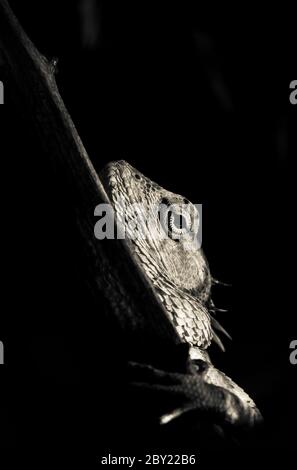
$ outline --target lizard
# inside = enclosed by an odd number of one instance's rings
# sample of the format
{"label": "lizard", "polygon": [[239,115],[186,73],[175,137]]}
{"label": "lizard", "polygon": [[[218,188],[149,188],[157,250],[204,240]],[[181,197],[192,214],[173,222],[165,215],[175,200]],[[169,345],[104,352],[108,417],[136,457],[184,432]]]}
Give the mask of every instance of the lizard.
{"label": "lizard", "polygon": [[[251,398],[229,378],[212,365],[207,349],[213,340],[222,346],[216,330],[224,331],[212,314],[211,291],[213,280],[204,254],[196,245],[192,237],[188,237],[188,229],[177,241],[173,235],[182,229],[175,226],[175,213],[170,208],[172,202],[176,209],[185,202],[183,197],[169,192],[154,183],[123,161],[109,164],[101,173],[99,178],[84,148],[80,138],[59,94],[55,81],[56,59],[51,64],[40,54],[26,35],[11,11],[6,0],[0,1],[1,42],[0,46],[4,53],[8,74],[12,76],[34,126],[44,145],[45,152],[59,162],[75,197],[77,205],[77,225],[85,245],[85,250],[89,257],[88,281],[95,294],[100,287],[109,301],[118,322],[126,322],[129,326],[140,325],[142,312],[137,311],[142,298],[146,298],[149,304],[143,307],[147,314],[151,306],[155,306],[158,314],[160,301],[170,321],[183,342],[189,347],[189,359],[186,370],[182,372],[161,370],[150,364],[131,364],[133,370],[138,370],[139,384],[178,395],[183,398],[181,405],[160,416],[160,423],[165,424],[189,412],[196,411],[227,423],[236,424],[244,423],[252,424],[260,420],[261,415]],[[163,203],[168,209],[159,219],[153,211],[149,218],[152,223],[147,227],[151,236],[144,239],[133,239],[127,250],[125,244],[95,244],[92,236],[92,222],[90,211],[86,209],[97,198],[104,202],[111,200],[120,223],[127,215],[132,222],[139,214],[134,211],[133,203],[142,202],[147,217],[154,202]],[[150,289],[149,283],[144,282],[138,270],[143,272],[160,300],[158,304],[150,292],[140,292],[142,287]],[[164,223],[169,227],[169,236],[160,242],[159,237],[155,237]],[[126,261],[130,271],[129,287],[123,278],[122,260]],[[116,204],[119,197],[128,203],[128,213],[122,214],[122,204]],[[189,211],[185,216],[192,227],[193,206],[188,202]],[[158,318],[162,330],[167,323]],[[130,250],[136,259],[130,259]],[[134,288],[138,289],[135,296]]]}
{"label": "lizard", "polygon": [[[173,328],[187,347],[184,351],[185,367],[181,370],[174,355],[164,369],[151,362],[130,362],[127,369],[131,374],[131,386],[143,390],[154,390],[162,395],[161,406],[156,411],[160,424],[164,426],[171,422],[179,422],[184,416],[196,420],[231,425],[252,425],[261,420],[261,415],[252,399],[228,377],[213,366],[207,350],[212,340],[223,346],[215,330],[223,330],[212,313],[211,291],[213,280],[204,254],[196,245],[192,237],[188,238],[186,232],[178,242],[173,235],[181,228],[174,227],[175,217],[169,207],[173,201],[176,209],[185,199],[161,188],[125,162],[110,163],[98,176],[59,93],[56,83],[57,59],[49,62],[34,46],[13,14],[6,0],[0,0],[0,48],[4,58],[7,74],[19,99],[15,104],[28,118],[40,139],[44,153],[56,164],[65,178],[75,205],[77,227],[83,246],[82,250],[87,267],[83,275],[93,297],[101,301],[103,296],[111,310],[112,322],[124,332],[127,345],[131,337],[130,332],[143,338],[149,328],[153,332],[158,328],[158,339],[167,338],[163,354],[168,354],[168,341],[175,343],[176,339],[172,333]],[[123,220],[122,205],[116,203],[119,198],[127,202],[132,212],[127,214],[132,221],[138,214],[134,212],[133,203],[142,202],[146,215],[150,214],[151,202],[163,203],[167,210],[156,219],[154,210],[149,218],[153,223],[147,227],[151,236],[146,239],[132,239],[131,243],[95,242],[93,230],[93,215],[90,209],[95,203],[112,203],[119,221]],[[161,224],[169,225],[169,237],[161,242],[154,243],[154,235],[160,231]],[[119,372],[111,368],[111,373],[115,380],[107,390],[117,393]],[[103,334],[114,339],[114,331],[102,328]],[[186,217],[191,223],[194,209],[189,202],[189,212]],[[168,318],[164,319],[161,313],[166,313]],[[158,406],[154,400],[152,407]]]}
{"label": "lizard", "polygon": [[[223,350],[224,348],[218,333],[228,334],[215,317],[215,307],[211,298],[212,286],[215,281],[211,274],[207,260],[197,240],[200,220],[198,211],[194,204],[182,196],[170,192],[153,182],[124,160],[109,163],[99,174],[102,183],[112,205],[119,228],[125,227],[124,236],[131,239],[131,248],[136,257],[139,267],[151,281],[154,291],[161,301],[170,320],[183,343],[188,346],[190,366],[186,373],[171,372],[157,369],[153,365],[132,363],[130,367],[139,374],[138,385],[163,391],[168,391],[183,396],[182,405],[161,415],[159,424],[166,424],[183,416],[190,411],[206,412],[218,418],[220,422],[236,425],[241,424],[252,426],[262,420],[261,414],[250,396],[230,378],[212,365],[207,349],[213,341]],[[141,231],[134,234],[140,226]]]}

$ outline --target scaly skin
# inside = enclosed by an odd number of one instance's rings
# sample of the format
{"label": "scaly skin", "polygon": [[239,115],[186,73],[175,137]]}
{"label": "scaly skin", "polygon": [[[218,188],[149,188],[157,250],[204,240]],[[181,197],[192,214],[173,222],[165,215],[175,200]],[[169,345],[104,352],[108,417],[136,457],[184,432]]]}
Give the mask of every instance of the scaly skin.
{"label": "scaly skin", "polygon": [[[188,411],[203,411],[226,422],[233,424],[245,423],[251,425],[260,420],[261,416],[254,403],[248,395],[228,377],[213,366],[206,350],[213,340],[222,348],[222,344],[213,328],[225,333],[225,331],[213,316],[211,297],[212,278],[205,256],[197,244],[198,221],[196,207],[183,197],[166,190],[151,181],[123,160],[111,163],[101,172],[100,176],[113,206],[119,227],[126,227],[126,236],[132,239],[133,247],[139,261],[139,265],[145,272],[162,302],[181,339],[189,345],[192,362],[186,374],[176,374],[157,370],[148,365],[132,365],[134,370],[140,372],[139,384],[161,390],[167,390],[174,394],[183,395],[182,405],[161,417],[161,423],[166,423]],[[185,230],[180,231],[180,227],[176,225],[172,213],[176,215],[183,213],[185,224]],[[135,237],[135,224],[141,227],[141,236]],[[161,216],[155,211],[161,203],[165,209]],[[169,236],[162,236],[169,222]],[[162,382],[166,376],[166,386]],[[149,376],[151,384],[146,383]]]}

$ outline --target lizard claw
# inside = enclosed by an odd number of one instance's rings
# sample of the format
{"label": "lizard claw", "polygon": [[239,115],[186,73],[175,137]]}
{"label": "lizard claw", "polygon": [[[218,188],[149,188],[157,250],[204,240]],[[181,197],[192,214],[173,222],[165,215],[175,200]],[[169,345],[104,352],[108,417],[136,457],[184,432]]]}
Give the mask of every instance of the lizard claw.
{"label": "lizard claw", "polygon": [[[214,403],[204,410],[201,407],[197,402],[187,404],[186,406],[177,408],[172,411],[161,416],[160,421],[160,425],[165,425],[175,420],[186,416],[192,418],[199,413],[202,417],[205,414],[212,416],[211,420],[213,421],[214,425],[220,426],[223,430],[222,426],[227,426],[246,428],[251,428],[263,422],[261,414],[257,408],[245,408],[237,397],[228,391],[217,387],[217,390],[212,391]],[[219,401],[215,403],[217,398]]]}
{"label": "lizard claw", "polygon": [[[186,416],[192,419],[202,421],[208,420],[214,424],[229,426],[252,427],[257,423],[261,421],[261,415],[255,406],[251,406],[243,401],[233,393],[222,386],[209,383],[206,380],[207,374],[209,370],[209,364],[202,360],[197,360],[193,361],[194,365],[191,371],[184,373],[169,372],[157,369],[150,365],[140,364],[133,362],[129,363],[129,369],[132,374],[133,380],[130,384],[136,389],[153,394],[154,400],[159,396],[160,402],[160,416],[159,420],[160,424],[165,425],[182,417]],[[162,413],[161,410],[170,402],[170,409]]]}

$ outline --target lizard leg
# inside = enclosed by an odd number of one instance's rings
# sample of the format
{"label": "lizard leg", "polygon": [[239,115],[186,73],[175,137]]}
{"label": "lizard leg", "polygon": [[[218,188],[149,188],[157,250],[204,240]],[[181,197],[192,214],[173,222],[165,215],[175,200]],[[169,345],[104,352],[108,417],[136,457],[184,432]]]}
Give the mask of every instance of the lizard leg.
{"label": "lizard leg", "polygon": [[147,393],[151,392],[152,400],[158,397],[161,402],[170,403],[171,410],[161,413],[159,418],[160,424],[166,424],[173,420],[186,414],[191,415],[197,419],[199,415],[202,419],[206,418],[215,423],[232,425],[251,426],[261,419],[259,414],[253,409],[244,406],[244,405],[237,396],[225,388],[206,382],[205,377],[209,368],[209,364],[202,360],[197,360],[195,365],[189,372],[183,373],[170,372],[161,370],[149,365],[130,362],[129,369],[132,374],[130,384],[135,389],[141,390]]}

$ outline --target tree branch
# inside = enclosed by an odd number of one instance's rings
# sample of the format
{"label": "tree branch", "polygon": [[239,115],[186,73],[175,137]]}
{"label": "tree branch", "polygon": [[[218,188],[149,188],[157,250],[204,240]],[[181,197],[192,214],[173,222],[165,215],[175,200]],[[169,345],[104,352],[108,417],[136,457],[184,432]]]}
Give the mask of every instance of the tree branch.
{"label": "tree branch", "polygon": [[[87,280],[96,299],[100,299],[102,291],[111,306],[111,312],[123,336],[141,343],[146,348],[150,341],[177,345],[180,341],[161,303],[157,297],[149,280],[139,266],[131,249],[129,240],[96,240],[94,236],[94,207],[100,203],[109,203],[107,195],[85,149],[57,88],[53,64],[40,54],[28,37],[15,17],[6,0],[0,0],[0,48],[3,54],[8,78],[18,96],[18,106],[32,121],[46,154],[63,175],[67,189],[74,198],[78,215],[77,222],[89,260]],[[126,308],[115,307],[108,282],[102,281],[110,271],[115,280],[120,282],[127,301]]]}

